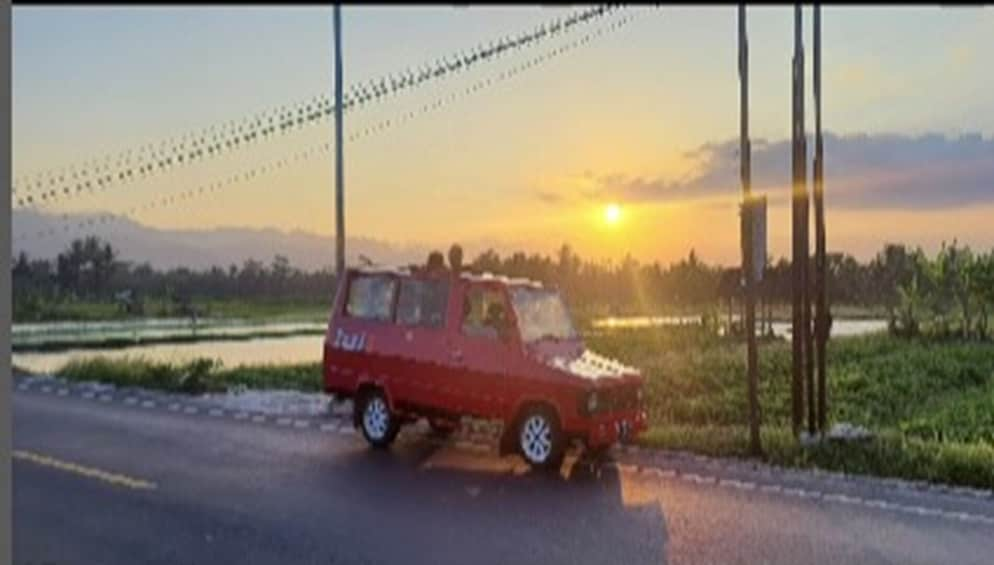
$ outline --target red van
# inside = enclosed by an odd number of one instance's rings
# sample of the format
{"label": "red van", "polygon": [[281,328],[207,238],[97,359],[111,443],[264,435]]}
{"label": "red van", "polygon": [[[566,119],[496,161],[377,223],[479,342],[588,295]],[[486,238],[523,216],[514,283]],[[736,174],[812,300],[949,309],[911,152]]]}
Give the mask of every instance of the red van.
{"label": "red van", "polygon": [[646,418],[642,405],[642,377],[638,371],[588,350],[573,325],[569,313],[559,293],[536,282],[486,274],[431,272],[416,268],[350,268],[339,284],[324,344],[323,367],[324,392],[353,400],[355,424],[373,447],[387,447],[403,425],[424,417],[439,434],[454,429],[463,415],[503,422],[502,454],[514,449],[533,467],[559,467],[568,444],[579,439],[590,451],[599,452],[617,441],[627,441],[646,428]]}

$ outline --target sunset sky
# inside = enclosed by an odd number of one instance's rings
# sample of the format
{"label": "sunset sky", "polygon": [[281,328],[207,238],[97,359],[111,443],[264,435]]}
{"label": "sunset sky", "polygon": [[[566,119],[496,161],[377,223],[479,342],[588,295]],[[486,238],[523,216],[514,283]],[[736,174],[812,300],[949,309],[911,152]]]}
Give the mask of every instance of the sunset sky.
{"label": "sunset sky", "polygon": [[[549,253],[567,241],[584,257],[619,259],[627,252],[642,260],[674,261],[693,247],[704,260],[729,264],[738,260],[736,8],[718,7],[628,8],[573,32],[346,115],[345,135],[457,93],[461,96],[441,109],[345,145],[348,233],[398,243],[445,245],[457,239],[474,252],[485,245]],[[331,91],[331,10],[323,7],[219,7],[75,8],[15,7],[13,21],[14,177],[77,164]],[[989,250],[994,244],[994,8],[823,7],[823,79],[829,248],[867,257],[888,240],[930,248],[952,238]],[[536,27],[579,8],[455,7],[343,7],[345,85],[383,76]],[[793,40],[792,7],[749,8],[751,125],[754,150],[754,190],[769,195],[769,255],[789,255],[789,210],[783,197],[790,170],[790,62]],[[246,226],[333,233],[332,154],[323,153],[184,205],[144,211],[134,218],[148,225],[173,228]],[[122,211],[153,198],[299,152],[331,138],[331,121],[186,171],[59,203],[53,211]],[[633,21],[580,47],[468,96],[464,89],[628,14]],[[809,131],[813,132],[811,85],[811,9],[805,10]]]}

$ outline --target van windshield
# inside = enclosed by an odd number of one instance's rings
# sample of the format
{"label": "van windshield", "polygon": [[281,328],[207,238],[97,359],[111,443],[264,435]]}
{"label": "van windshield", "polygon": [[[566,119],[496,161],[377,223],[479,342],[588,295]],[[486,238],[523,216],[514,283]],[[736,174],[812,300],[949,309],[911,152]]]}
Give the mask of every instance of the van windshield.
{"label": "van windshield", "polygon": [[522,340],[526,342],[532,342],[544,339],[557,339],[561,340],[576,339],[578,335],[573,325],[568,311],[559,293],[551,290],[522,287],[511,287],[510,292],[514,309],[517,317]]}

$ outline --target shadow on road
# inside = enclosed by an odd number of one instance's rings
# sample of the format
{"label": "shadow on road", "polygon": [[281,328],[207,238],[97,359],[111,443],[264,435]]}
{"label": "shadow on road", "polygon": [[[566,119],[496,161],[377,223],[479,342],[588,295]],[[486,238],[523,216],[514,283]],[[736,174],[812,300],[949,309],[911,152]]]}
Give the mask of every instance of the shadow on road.
{"label": "shadow on road", "polygon": [[521,562],[524,555],[527,562],[612,563],[665,563],[668,533],[661,505],[654,497],[640,497],[638,485],[628,484],[613,466],[590,467],[569,456],[559,473],[530,471],[519,457],[504,457],[418,442],[384,451],[363,448],[335,456],[334,467],[356,470],[348,484],[335,484],[335,488],[348,488],[359,504],[381,509],[380,524],[390,523],[392,532],[403,531],[402,539],[420,551],[455,551],[460,554],[471,548],[474,562]]}

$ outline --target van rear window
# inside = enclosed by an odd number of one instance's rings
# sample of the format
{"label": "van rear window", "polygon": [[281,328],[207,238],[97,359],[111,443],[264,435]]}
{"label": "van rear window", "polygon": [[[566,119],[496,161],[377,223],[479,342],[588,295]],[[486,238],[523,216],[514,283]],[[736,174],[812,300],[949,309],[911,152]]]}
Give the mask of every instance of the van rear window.
{"label": "van rear window", "polygon": [[355,277],[350,281],[346,307],[346,312],[348,316],[361,319],[388,321],[392,319],[393,304],[396,291],[396,280],[390,276],[382,275],[360,275]]}
{"label": "van rear window", "polygon": [[400,293],[398,297],[396,321],[401,325],[438,328],[444,325],[445,316],[448,299],[449,285],[447,280],[433,280],[403,279],[400,284]]}

